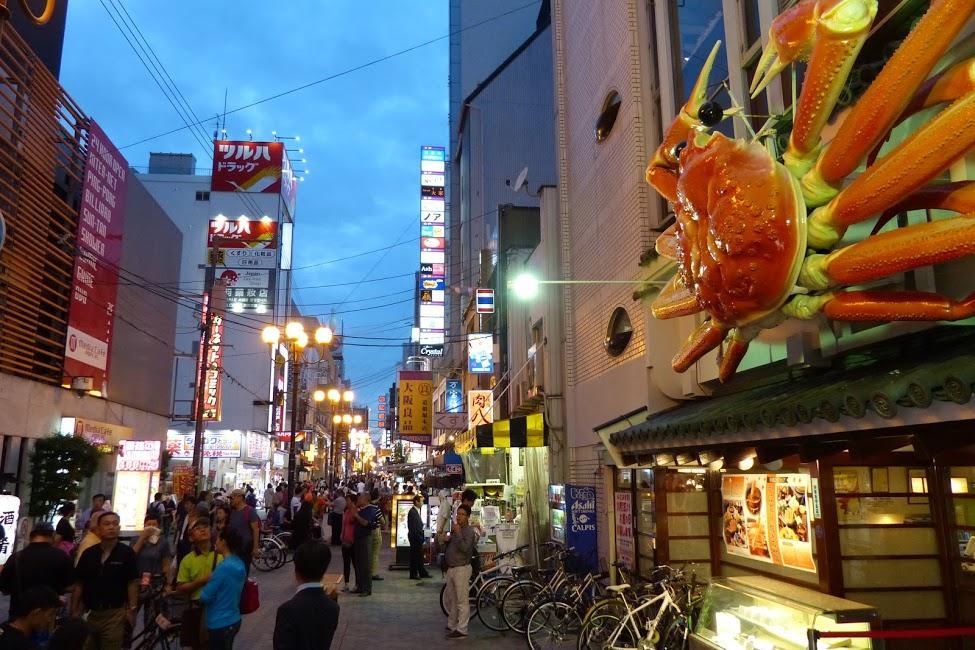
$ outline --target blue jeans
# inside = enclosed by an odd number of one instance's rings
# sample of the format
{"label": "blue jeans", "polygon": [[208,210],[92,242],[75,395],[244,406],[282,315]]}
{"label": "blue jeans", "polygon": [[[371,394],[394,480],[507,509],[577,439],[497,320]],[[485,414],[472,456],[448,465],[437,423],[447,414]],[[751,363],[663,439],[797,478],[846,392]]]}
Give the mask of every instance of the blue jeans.
{"label": "blue jeans", "polygon": [[239,621],[234,624],[226,627],[208,630],[209,644],[210,650],[231,650],[233,647],[233,642],[236,635],[240,631],[241,621]]}

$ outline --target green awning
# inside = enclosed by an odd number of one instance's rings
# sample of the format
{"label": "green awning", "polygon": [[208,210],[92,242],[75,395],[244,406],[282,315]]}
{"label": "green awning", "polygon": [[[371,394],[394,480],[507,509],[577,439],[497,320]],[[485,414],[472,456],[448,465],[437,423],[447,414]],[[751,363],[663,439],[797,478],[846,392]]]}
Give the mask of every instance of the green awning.
{"label": "green awning", "polygon": [[608,441],[627,462],[638,462],[639,457],[658,452],[693,452],[735,444],[754,442],[774,442],[802,436],[799,426],[821,420],[836,423],[842,417],[871,418],[875,429],[893,426],[891,420],[908,409],[925,409],[937,401],[965,404],[971,399],[975,373],[975,326],[946,326],[897,338],[835,358],[831,368],[783,369],[776,376],[743,387],[745,377],[739,377],[712,396],[651,415],[645,421],[608,436]]}

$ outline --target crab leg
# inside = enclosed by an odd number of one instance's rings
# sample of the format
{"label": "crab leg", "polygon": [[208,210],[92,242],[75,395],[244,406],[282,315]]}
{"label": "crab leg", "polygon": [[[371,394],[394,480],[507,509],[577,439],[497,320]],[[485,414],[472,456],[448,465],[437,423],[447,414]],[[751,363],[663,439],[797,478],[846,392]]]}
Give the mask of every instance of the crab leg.
{"label": "crab leg", "polygon": [[667,319],[694,314],[701,311],[701,307],[696,297],[681,281],[678,275],[675,275],[661,291],[651,306],[653,316],[658,319]]}
{"label": "crab leg", "polygon": [[743,332],[741,328],[734,328],[731,332],[730,337],[721,357],[719,363],[719,380],[723,383],[729,381],[735,374],[748,349],[750,342],[758,332]]}
{"label": "crab leg", "polygon": [[975,212],[975,181],[957,181],[938,184],[925,187],[886,210],[878,219],[872,230],[871,235],[877,234],[888,222],[899,214],[910,210],[927,209],[939,209],[962,213]]}
{"label": "crab leg", "polygon": [[948,321],[959,320],[975,316],[975,292],[962,300],[954,300],[937,294],[925,292],[877,291],[852,291],[835,294],[823,307],[824,314],[831,319],[850,321]]}
{"label": "crab leg", "polygon": [[804,196],[809,207],[823,205],[836,195],[844,179],[860,165],[868,154],[886,135],[913,96],[975,10],[973,0],[933,0],[929,9],[856,104],[841,125],[835,137],[824,149],[815,167],[803,177],[802,183]]}
{"label": "crab leg", "polygon": [[720,345],[728,332],[727,328],[716,325],[710,319],[700,325],[687,339],[672,360],[672,368],[677,372],[683,372],[710,351]]}
{"label": "crab leg", "polygon": [[865,41],[877,12],[877,0],[832,0],[819,2],[815,44],[795,112],[794,126],[787,151],[784,155],[785,166],[800,179],[814,164],[819,153],[822,130],[834,108],[856,58]]}
{"label": "crab leg", "polygon": [[970,93],[943,111],[934,119],[901,143],[896,149],[869,168],[825,206],[817,208],[809,218],[809,246],[818,249],[830,249],[840,240],[849,226],[880,214],[891,205],[904,199],[936,176],[975,145],[975,93]]}
{"label": "crab leg", "polygon": [[674,223],[659,235],[655,243],[655,251],[662,257],[672,260],[677,260],[678,256],[679,244],[677,232],[677,223]]}
{"label": "crab leg", "polygon": [[800,278],[801,283],[811,289],[824,289],[830,286],[859,284],[920,267],[947,262],[958,258],[975,254],[975,215],[965,215],[910,226],[894,231],[879,234],[826,255],[811,255],[805,260]]}

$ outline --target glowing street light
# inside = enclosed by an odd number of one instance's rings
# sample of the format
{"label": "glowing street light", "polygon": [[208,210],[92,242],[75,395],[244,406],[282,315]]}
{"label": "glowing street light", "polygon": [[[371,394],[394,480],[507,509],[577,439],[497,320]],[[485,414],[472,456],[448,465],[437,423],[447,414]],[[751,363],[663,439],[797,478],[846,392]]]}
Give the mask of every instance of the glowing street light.
{"label": "glowing street light", "polygon": [[345,390],[343,393],[343,401],[349,403],[353,402],[354,398],[354,392],[351,390]]}
{"label": "glowing street light", "polygon": [[319,403],[325,400],[326,396],[326,391],[318,389],[313,392],[313,398],[315,402]]}
{"label": "glowing street light", "polygon": [[531,300],[537,297],[541,285],[557,284],[570,285],[609,285],[613,284],[666,286],[667,281],[647,280],[541,280],[530,273],[525,272],[520,274],[513,279],[508,281],[508,288],[514,293],[515,297],[521,300]]}
{"label": "glowing street light", "polygon": [[341,394],[339,390],[334,388],[328,389],[327,396],[328,400],[334,404],[336,404],[341,401]]}

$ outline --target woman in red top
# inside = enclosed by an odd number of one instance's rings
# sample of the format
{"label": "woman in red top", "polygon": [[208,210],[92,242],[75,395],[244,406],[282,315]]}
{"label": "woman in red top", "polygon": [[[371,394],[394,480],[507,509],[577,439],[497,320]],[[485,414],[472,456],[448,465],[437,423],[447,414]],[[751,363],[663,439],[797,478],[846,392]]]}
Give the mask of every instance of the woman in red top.
{"label": "woman in red top", "polygon": [[[345,592],[349,592],[349,583],[350,573],[353,557],[353,553],[354,533],[357,522],[356,517],[357,507],[351,498],[347,498],[348,504],[343,514],[341,539],[342,547],[343,567],[344,585],[341,590]],[[359,582],[358,575],[356,575],[356,581],[357,587]]]}

